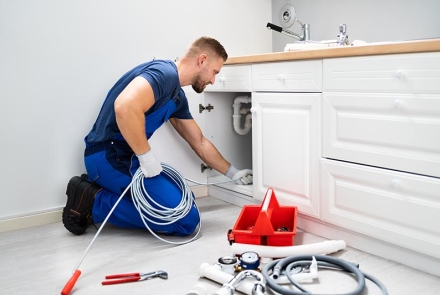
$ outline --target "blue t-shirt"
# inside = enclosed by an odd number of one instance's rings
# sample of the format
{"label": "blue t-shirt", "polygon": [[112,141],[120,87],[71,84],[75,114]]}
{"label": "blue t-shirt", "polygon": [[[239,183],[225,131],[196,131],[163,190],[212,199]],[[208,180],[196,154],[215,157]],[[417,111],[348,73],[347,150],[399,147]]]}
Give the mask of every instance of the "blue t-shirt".
{"label": "blue t-shirt", "polygon": [[114,109],[114,102],[119,95],[134,78],[140,76],[144,77],[149,83],[153,89],[155,102],[153,105],[144,115],[147,116],[166,104],[169,100],[174,100],[176,104],[176,110],[169,116],[181,119],[191,119],[193,118],[189,110],[188,102],[183,90],[180,85],[177,68],[174,62],[167,60],[154,60],[142,64],[134,68],[123,75],[109,91],[100,111],[97,119],[92,129],[85,139],[88,144],[94,144],[105,141],[120,135],[120,131],[116,122],[116,117]]}

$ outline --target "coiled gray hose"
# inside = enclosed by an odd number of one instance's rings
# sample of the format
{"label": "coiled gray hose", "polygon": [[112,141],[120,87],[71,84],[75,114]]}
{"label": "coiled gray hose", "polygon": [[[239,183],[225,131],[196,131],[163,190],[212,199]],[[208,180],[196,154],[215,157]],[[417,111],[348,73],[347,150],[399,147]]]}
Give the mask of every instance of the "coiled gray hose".
{"label": "coiled gray hose", "polygon": [[[263,268],[262,273],[266,281],[266,287],[268,287],[280,294],[287,295],[292,295],[313,294],[306,290],[297,282],[293,278],[290,274],[290,270],[298,266],[308,266],[312,263],[313,255],[299,255],[297,256],[291,256],[283,259],[275,260],[269,263]],[[339,295],[358,295],[362,294],[365,288],[365,278],[369,279],[379,287],[384,295],[388,295],[388,292],[385,286],[376,278],[363,272],[354,264],[338,258],[322,255],[314,255],[319,267],[320,266],[350,272],[354,275],[358,283],[356,289],[351,292],[342,294]],[[282,287],[274,281],[283,271],[291,283],[301,291],[290,290]],[[327,294],[319,294],[323,295]]]}

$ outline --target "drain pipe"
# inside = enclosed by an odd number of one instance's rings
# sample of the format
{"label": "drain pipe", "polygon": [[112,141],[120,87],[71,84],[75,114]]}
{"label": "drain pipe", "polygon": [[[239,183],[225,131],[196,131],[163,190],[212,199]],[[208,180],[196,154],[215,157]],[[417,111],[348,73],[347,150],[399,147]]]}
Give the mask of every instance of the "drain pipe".
{"label": "drain pipe", "polygon": [[249,251],[257,252],[259,256],[263,258],[276,258],[292,256],[297,255],[303,255],[307,254],[311,255],[326,254],[333,253],[343,249],[347,246],[344,240],[327,240],[325,241],[311,244],[291,246],[276,246],[254,245],[238,243],[234,243],[231,245],[232,255],[239,255],[244,252]]}
{"label": "drain pipe", "polygon": [[[227,284],[232,282],[235,284],[236,280],[234,280],[234,275],[224,272],[219,264],[212,265],[208,263],[202,263],[199,268],[200,277],[209,279],[210,280],[222,284]],[[261,281],[242,280],[239,285],[234,285],[234,289],[242,293],[249,295],[253,295],[254,290],[256,282],[257,283]],[[187,294],[207,295],[206,292],[199,292],[197,293],[187,293]],[[216,292],[229,292],[227,288],[222,288]]]}
{"label": "drain pipe", "polygon": [[[234,99],[233,109],[234,107],[233,122],[234,130],[240,135],[246,135],[251,130],[252,124],[252,114],[248,113],[251,110],[248,108],[242,108],[241,105],[243,103],[251,103],[251,98],[247,96],[239,96]],[[247,114],[245,119],[244,128],[241,128],[241,119],[243,114]]]}
{"label": "drain pipe", "polygon": [[224,284],[214,295],[233,295],[235,290],[246,278],[251,277],[255,278],[258,281],[254,285],[252,289],[252,295],[264,295],[265,289],[263,282],[264,282],[264,278],[262,274],[256,271],[252,270],[247,270],[237,273],[229,282]]}

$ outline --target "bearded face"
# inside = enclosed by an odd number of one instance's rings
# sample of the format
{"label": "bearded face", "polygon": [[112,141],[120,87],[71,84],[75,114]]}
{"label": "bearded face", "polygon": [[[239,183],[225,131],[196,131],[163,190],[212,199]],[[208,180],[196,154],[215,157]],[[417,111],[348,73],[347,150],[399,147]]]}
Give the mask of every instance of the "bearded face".
{"label": "bearded face", "polygon": [[194,81],[192,85],[192,87],[196,93],[202,93],[206,87],[206,85],[210,84],[210,83],[209,79],[207,82],[204,78],[203,80],[201,73],[197,73],[194,79]]}
{"label": "bearded face", "polygon": [[206,86],[210,84],[214,84],[215,80],[215,76],[219,73],[220,70],[223,65],[223,59],[218,57],[209,61],[205,59],[200,63],[200,71],[196,74],[194,76],[192,87],[196,93],[202,93],[206,87]]}

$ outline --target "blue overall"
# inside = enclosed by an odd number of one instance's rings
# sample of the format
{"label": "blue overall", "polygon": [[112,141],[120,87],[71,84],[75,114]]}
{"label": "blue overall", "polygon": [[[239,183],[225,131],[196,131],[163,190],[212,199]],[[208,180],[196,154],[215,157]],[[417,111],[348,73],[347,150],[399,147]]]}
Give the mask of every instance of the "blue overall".
{"label": "blue overall", "polygon": [[[119,136],[105,142],[93,145],[86,144],[85,157],[85,164],[90,181],[94,182],[104,188],[95,197],[92,213],[94,222],[101,223],[106,217],[122,193],[129,185],[135,172],[140,167],[138,159],[125,141]],[[181,202],[182,192],[170,178],[162,172],[159,176],[143,179],[145,187],[149,195],[159,204],[173,209]],[[146,228],[132,200],[129,190],[112,213],[108,221],[115,226],[126,228]],[[194,232],[200,220],[198,210],[194,206],[185,217],[170,225],[158,225],[146,221],[152,231],[173,235],[188,235]],[[147,139],[163,124],[167,121],[176,108],[176,103],[171,99],[164,105],[146,117],[145,124]]]}

